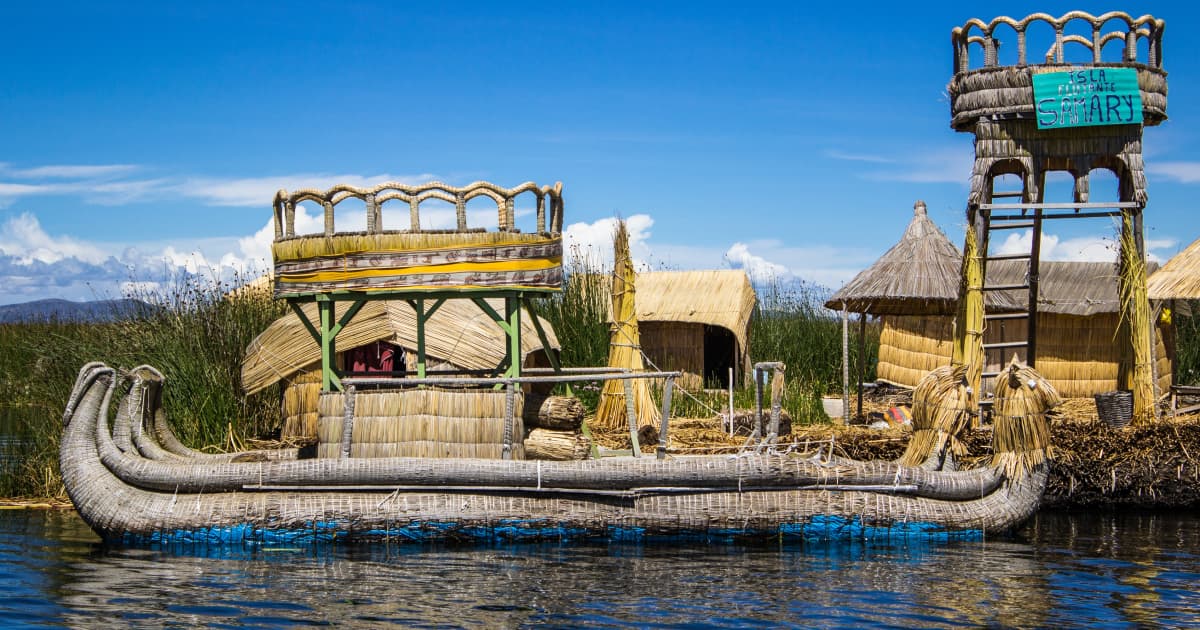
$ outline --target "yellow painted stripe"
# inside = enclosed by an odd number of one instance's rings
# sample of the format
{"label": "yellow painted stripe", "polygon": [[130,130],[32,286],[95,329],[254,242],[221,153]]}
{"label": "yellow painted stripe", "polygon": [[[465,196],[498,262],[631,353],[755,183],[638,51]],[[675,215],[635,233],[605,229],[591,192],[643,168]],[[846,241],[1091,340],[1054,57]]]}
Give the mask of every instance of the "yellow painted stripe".
{"label": "yellow painted stripe", "polygon": [[415,267],[358,269],[350,268],[342,270],[287,274],[279,275],[281,282],[321,282],[392,276],[400,277],[408,275],[442,273],[474,273],[524,271],[539,271],[561,267],[561,257],[478,263],[469,262]]}
{"label": "yellow painted stripe", "polygon": [[[418,254],[422,252],[436,252],[468,249],[472,250],[521,246],[538,246],[554,244],[561,241],[559,237],[493,241],[481,240],[474,242],[464,240],[442,244],[415,243],[412,247],[401,244],[394,246],[385,246],[379,243],[366,244],[342,242],[352,239],[370,238],[362,235],[340,237],[336,235],[331,239],[321,238],[321,245],[332,251],[309,255],[296,251],[281,251],[285,249],[298,250],[310,244],[297,244],[287,241],[278,241],[272,244],[273,253],[277,261],[301,260],[378,253]],[[455,234],[460,240],[464,234]]]}
{"label": "yellow painted stripe", "polygon": [[[543,285],[418,285],[405,285],[401,287],[383,287],[357,288],[353,291],[367,293],[410,291],[434,291],[438,292],[457,291],[535,291],[542,292],[561,291],[558,287],[549,287]],[[283,295],[302,294],[306,292],[291,292],[285,291]]]}

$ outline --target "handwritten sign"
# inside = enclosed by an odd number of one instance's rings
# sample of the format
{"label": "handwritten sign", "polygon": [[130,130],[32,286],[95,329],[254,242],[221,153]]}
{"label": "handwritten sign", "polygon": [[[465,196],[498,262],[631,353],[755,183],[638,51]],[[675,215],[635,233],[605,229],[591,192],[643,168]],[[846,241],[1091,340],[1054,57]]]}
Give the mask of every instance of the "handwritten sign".
{"label": "handwritten sign", "polygon": [[1089,68],[1037,74],[1032,76],[1037,124],[1039,129],[1050,129],[1089,126],[1142,123],[1143,119],[1142,105],[1137,80],[1137,71],[1132,68]]}

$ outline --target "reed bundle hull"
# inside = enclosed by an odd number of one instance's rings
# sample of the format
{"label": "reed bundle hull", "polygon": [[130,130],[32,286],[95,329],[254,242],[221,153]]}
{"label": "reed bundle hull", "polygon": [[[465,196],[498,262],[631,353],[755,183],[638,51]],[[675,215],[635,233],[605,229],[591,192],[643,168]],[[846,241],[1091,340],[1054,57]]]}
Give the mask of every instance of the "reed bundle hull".
{"label": "reed bundle hull", "polygon": [[834,458],[751,455],[740,457],[632,458],[558,462],[390,458],[294,459],[295,454],[246,454],[242,457],[211,456],[189,451],[170,438],[155,402],[161,381],[136,379],[110,427],[109,412],[119,380],[111,368],[92,363],[83,370],[67,407],[61,457],[64,484],[83,519],[106,540],[114,543],[265,544],[328,541],[475,541],[592,540],[712,542],[755,539],[858,540],[979,538],[1010,530],[1035,512],[1047,478],[1045,465],[1009,477],[996,468],[943,472],[885,462],[856,462]]}

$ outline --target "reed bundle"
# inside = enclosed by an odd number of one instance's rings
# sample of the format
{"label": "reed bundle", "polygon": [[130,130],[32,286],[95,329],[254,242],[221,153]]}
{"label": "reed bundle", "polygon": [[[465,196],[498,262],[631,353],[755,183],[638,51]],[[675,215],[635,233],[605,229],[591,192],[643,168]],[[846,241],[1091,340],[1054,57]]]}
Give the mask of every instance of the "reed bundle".
{"label": "reed bundle", "polygon": [[[635,299],[635,273],[632,263],[626,226],[624,220],[618,221],[614,244],[614,268],[611,290],[613,322],[611,330],[608,367],[627,368],[635,372],[644,371],[645,366],[641,348]],[[620,380],[607,380],[604,385],[595,417],[595,426],[606,429],[626,428],[628,415],[625,391],[626,384]],[[644,379],[634,379],[632,383],[632,403],[634,419],[640,426],[657,424],[662,416],[652,397],[648,382]]]}
{"label": "reed bundle", "polygon": [[1033,369],[1017,361],[1015,357],[1006,369],[996,377],[993,438],[993,454],[992,465],[1002,467],[1006,475],[1013,478],[1023,474],[1045,461],[1051,454],[1050,434],[1046,413],[1063,401],[1053,386]]}
{"label": "reed bundle", "polygon": [[587,459],[591,449],[591,439],[577,431],[565,431],[534,428],[524,442],[525,456],[529,459],[566,461]]}
{"label": "reed bundle", "polygon": [[1122,319],[1119,329],[1125,339],[1132,362],[1131,370],[1126,362],[1122,362],[1124,369],[1118,373],[1119,388],[1133,392],[1133,410],[1132,423],[1137,424],[1147,424],[1156,420],[1154,365],[1151,337],[1151,315],[1147,298],[1145,262],[1139,251],[1135,239],[1132,210],[1126,209],[1122,211],[1122,228],[1120,240],[1120,270],[1119,287]]}
{"label": "reed bundle", "polygon": [[965,446],[959,439],[960,434],[972,425],[975,414],[975,392],[966,383],[967,367],[958,363],[937,368],[925,376],[914,390],[912,416],[913,433],[906,451],[899,461],[904,465],[913,466],[921,465],[934,453],[949,453],[959,456],[966,454]]}
{"label": "reed bundle", "polygon": [[986,358],[983,351],[984,313],[984,303],[983,288],[984,280],[983,257],[974,227],[975,211],[971,211],[971,221],[966,230],[962,266],[959,307],[955,323],[955,336],[952,351],[952,363],[966,366],[964,377],[968,386],[975,392],[980,391],[982,372]]}
{"label": "reed bundle", "polygon": [[[506,392],[490,390],[459,390],[414,389],[399,391],[364,391],[355,393],[351,457],[501,457],[504,438]],[[340,457],[345,418],[344,413],[345,393],[326,393],[319,400],[318,457]],[[513,434],[522,435],[523,396],[518,392],[515,403]]]}
{"label": "reed bundle", "polygon": [[283,421],[280,438],[284,440],[316,438],[319,413],[318,412],[318,401],[321,391],[321,369],[312,369],[302,370],[292,377],[284,390],[282,403]]}

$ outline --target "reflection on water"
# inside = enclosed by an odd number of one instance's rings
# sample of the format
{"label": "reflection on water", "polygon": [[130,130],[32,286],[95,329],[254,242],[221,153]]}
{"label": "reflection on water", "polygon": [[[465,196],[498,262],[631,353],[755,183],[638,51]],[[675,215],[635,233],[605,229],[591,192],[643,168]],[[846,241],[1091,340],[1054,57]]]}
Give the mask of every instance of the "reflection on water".
{"label": "reflection on water", "polygon": [[323,547],[217,550],[103,548],[73,512],[0,511],[0,617],[10,622],[65,624],[74,626],[177,625],[291,626],[296,625],[502,626],[650,626],[654,625],[844,627],[879,625],[911,627],[1012,626],[1016,627],[1184,625],[1200,617],[1200,597],[1192,588],[1200,576],[1200,517],[1043,513],[1015,540],[934,546],[684,547],[530,545],[505,547]]}

